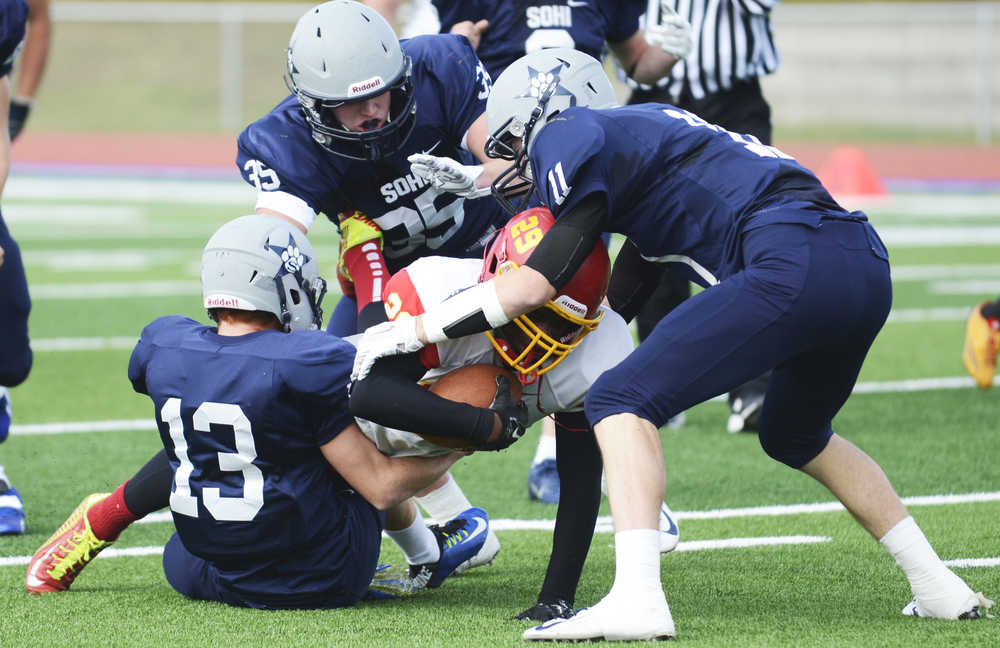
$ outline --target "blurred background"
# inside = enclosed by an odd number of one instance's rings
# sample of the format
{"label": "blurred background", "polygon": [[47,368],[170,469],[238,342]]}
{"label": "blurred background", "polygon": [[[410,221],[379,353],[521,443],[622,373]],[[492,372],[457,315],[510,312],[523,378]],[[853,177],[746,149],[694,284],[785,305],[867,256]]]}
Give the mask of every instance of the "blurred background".
{"label": "blurred background", "polygon": [[[284,49],[296,19],[312,4],[297,2],[83,2],[55,0],[52,4],[54,34],[48,69],[25,134],[14,146],[14,162],[103,162],[230,166],[234,153],[232,138],[249,122],[265,113],[287,93],[283,81]],[[777,72],[763,78],[764,94],[772,105],[775,143],[815,169],[829,162],[834,145],[861,145],[876,173],[891,179],[925,176],[1000,180],[1000,44],[1000,2],[780,2],[772,13],[773,29],[782,59]],[[130,137],[144,133],[160,135],[144,140]]]}

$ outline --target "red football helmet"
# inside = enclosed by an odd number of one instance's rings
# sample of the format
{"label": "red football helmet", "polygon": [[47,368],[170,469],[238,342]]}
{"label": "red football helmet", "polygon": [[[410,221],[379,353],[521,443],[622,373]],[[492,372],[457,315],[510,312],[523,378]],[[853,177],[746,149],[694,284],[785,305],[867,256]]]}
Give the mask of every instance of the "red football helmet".
{"label": "red football helmet", "polygon": [[[569,282],[544,306],[514,319],[509,323],[486,334],[504,361],[521,374],[522,382],[528,382],[554,368],[580,343],[584,336],[597,327],[603,315],[599,307],[606,293],[610,271],[609,257],[604,242],[599,241]],[[511,219],[496,236],[486,251],[479,281],[483,282],[503,272],[523,265],[555,221],[548,207],[538,207],[523,211]]]}

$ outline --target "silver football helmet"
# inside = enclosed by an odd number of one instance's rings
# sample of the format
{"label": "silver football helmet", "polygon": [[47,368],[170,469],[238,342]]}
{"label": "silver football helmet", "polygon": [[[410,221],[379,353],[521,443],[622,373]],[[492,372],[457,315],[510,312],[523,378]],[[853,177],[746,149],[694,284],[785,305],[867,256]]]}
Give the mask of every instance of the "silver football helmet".
{"label": "silver football helmet", "polygon": [[232,220],[219,228],[207,243],[203,253],[201,276],[204,306],[214,318],[212,308],[270,312],[276,316],[286,331],[319,329],[322,324],[321,303],[326,290],[326,283],[318,274],[318,266],[312,246],[302,232],[289,222],[274,216],[254,214]]}
{"label": "silver football helmet", "polygon": [[551,48],[533,52],[511,63],[495,81],[487,102],[487,126],[490,133],[486,146],[486,153],[489,157],[510,160],[515,163],[496,178],[492,186],[493,194],[512,215],[520,211],[510,200],[528,193],[533,185],[528,166],[528,154],[537,134],[552,117],[573,105],[597,109],[610,108],[618,105],[615,92],[600,62],[585,53],[569,48]]}
{"label": "silver football helmet", "polygon": [[[332,153],[353,159],[378,160],[400,150],[414,128],[416,107],[411,76],[411,59],[403,53],[393,28],[375,11],[354,0],[335,0],[315,6],[299,19],[288,45],[286,83],[298,99],[316,142]],[[337,121],[332,110],[345,104],[368,99],[388,91],[392,94],[388,122],[379,129],[364,132],[350,131]]]}

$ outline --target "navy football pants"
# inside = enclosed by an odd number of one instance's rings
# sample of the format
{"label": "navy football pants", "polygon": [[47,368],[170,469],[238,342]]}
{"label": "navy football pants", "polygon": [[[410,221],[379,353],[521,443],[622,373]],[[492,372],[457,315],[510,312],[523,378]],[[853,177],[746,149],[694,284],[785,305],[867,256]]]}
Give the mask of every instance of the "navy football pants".
{"label": "navy football pants", "polygon": [[16,386],[26,379],[31,369],[33,357],[29,344],[28,329],[28,317],[31,306],[24,269],[18,245],[11,236],[0,214],[0,246],[4,251],[3,263],[0,267],[0,386]]}
{"label": "navy football pants", "polygon": [[891,305],[891,284],[886,249],[868,222],[830,219],[817,228],[796,224],[770,224],[745,233],[741,247],[744,269],[687,300],[662,319],[647,339],[622,363],[603,374],[591,388],[586,399],[586,414],[592,425],[610,415],[629,411],[661,427],[671,416],[733,388],[773,368],[759,423],[760,443],[769,455],[797,469],[821,453],[832,433],[831,420],[850,395],[865,356],[887,316]]}

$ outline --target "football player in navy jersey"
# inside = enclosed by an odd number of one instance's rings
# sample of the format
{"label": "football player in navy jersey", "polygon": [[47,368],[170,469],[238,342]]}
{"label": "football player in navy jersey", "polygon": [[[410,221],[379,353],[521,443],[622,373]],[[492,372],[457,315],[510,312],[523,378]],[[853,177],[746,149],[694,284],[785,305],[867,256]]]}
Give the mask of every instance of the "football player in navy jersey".
{"label": "football player in navy jersey", "polygon": [[[508,65],[527,53],[551,47],[571,47],[600,59],[606,43],[633,79],[641,83],[653,83],[667,74],[674,63],[689,53],[692,40],[690,25],[674,13],[664,15],[644,32],[638,29],[639,19],[648,6],[645,0],[534,0],[511,2],[496,2],[489,0],[415,0],[411,5],[411,17],[402,32],[404,37],[420,33],[459,33],[467,36],[492,78],[496,78]],[[395,15],[395,8],[385,5],[402,4],[367,1],[384,15]]]}
{"label": "football player in navy jersey", "polygon": [[[639,28],[639,17],[647,8],[646,0],[537,0],[513,2],[496,2],[489,0],[427,0],[428,8],[423,10],[414,1],[412,22],[419,22],[421,29],[466,34],[476,47],[477,54],[492,78],[496,78],[508,65],[528,52],[554,47],[571,47],[600,59],[606,43],[621,66],[635,80],[642,83],[653,83],[668,74],[675,63],[690,54],[692,43],[691,26],[673,11],[662,12],[643,30]],[[553,504],[558,503],[561,490],[556,467],[554,426],[546,418],[528,476],[528,494],[531,499]],[[462,166],[438,155],[410,155],[414,173],[429,180],[432,185],[447,188],[461,183]],[[467,178],[464,184],[471,186],[475,178]],[[408,25],[403,34],[412,32]],[[420,19],[429,13],[427,21]]]}
{"label": "football player in navy jersey", "polygon": [[[11,424],[10,387],[20,384],[27,378],[32,366],[33,357],[28,335],[28,318],[31,305],[26,278],[19,248],[0,214],[0,443],[7,438]],[[7,107],[10,95],[9,75],[25,34],[28,6],[24,0],[3,0],[0,4],[0,106]],[[10,483],[2,466],[0,466],[0,534],[23,534],[25,529],[24,511],[20,494]],[[8,116],[6,110],[0,109],[0,128],[4,132],[0,139],[0,197],[7,178],[10,162],[10,140],[8,136]]]}
{"label": "football player in navy jersey", "polygon": [[602,450],[615,529],[616,577],[610,593],[599,603],[566,620],[552,621],[524,632],[526,640],[645,639],[674,637],[676,629],[660,582],[657,509],[665,487],[664,458],[657,431],[672,415],[726,391],[755,375],[773,368],[759,427],[760,444],[770,456],[811,476],[826,486],[892,555],[909,580],[914,596],[903,614],[950,619],[983,617],[990,603],[944,565],[905,508],[880,467],[862,451],[832,431],[831,421],[851,392],[867,351],[890,311],[891,289],[887,251],[863,213],[843,210],[810,172],[780,151],[661,103],[615,108],[615,96],[599,62],[574,50],[543,50],[520,59],[498,78],[489,100],[490,153],[514,163],[492,183],[495,197],[510,208],[532,191],[557,219],[524,265],[460,293],[420,316],[371,327],[360,341],[352,378],[362,379],[377,357],[414,351],[429,343],[492,329],[545,303],[571,277],[604,231],[620,232],[634,242],[640,256],[623,261],[635,265],[633,293],[641,293],[642,266],[666,262],[680,268],[706,289],[671,312],[625,361],[601,375],[588,392],[584,409]]}
{"label": "football player in navy jersey", "polygon": [[[165,546],[163,562],[168,582],[184,596],[255,608],[323,608],[353,605],[367,593],[375,571],[386,517],[405,518],[416,511],[409,497],[441,476],[461,454],[448,453],[433,457],[386,458],[359,429],[348,408],[348,380],[354,347],[322,330],[320,304],[325,288],[311,247],[303,234],[281,218],[254,214],[225,223],[209,240],[202,258],[203,301],[217,328],[180,316],[161,317],[147,326],[133,352],[127,373],[136,391],[151,396],[165,451],[113,494],[91,494],[32,558],[25,581],[32,593],[66,590],[82,567],[136,517],[130,512],[160,497],[170,506],[177,532]],[[489,524],[484,510],[472,508],[461,520],[429,534],[428,563],[447,563],[444,570],[428,569],[424,585],[433,587],[481,547]],[[146,502],[129,502],[130,484]]]}
{"label": "football player in navy jersey", "polygon": [[[508,219],[492,200],[471,201],[433,186],[411,172],[408,155],[420,153],[449,156],[480,172],[487,159],[483,150],[486,139],[485,103],[491,80],[466,38],[452,35],[423,36],[400,43],[389,24],[374,10],[349,0],[333,0],[310,9],[298,22],[287,49],[287,81],[292,93],[265,116],[239,134],[237,164],[245,180],[259,189],[256,211],[286,217],[306,233],[319,212],[353,230],[341,234],[355,248],[352,256],[342,252],[341,266],[348,292],[356,291],[357,303],[366,304],[379,294],[384,280],[414,259],[430,254],[460,257],[479,257],[488,236]],[[329,331],[340,336],[355,333],[356,302],[348,298],[340,303],[330,320]],[[488,184],[468,191],[467,196],[488,195]]]}

